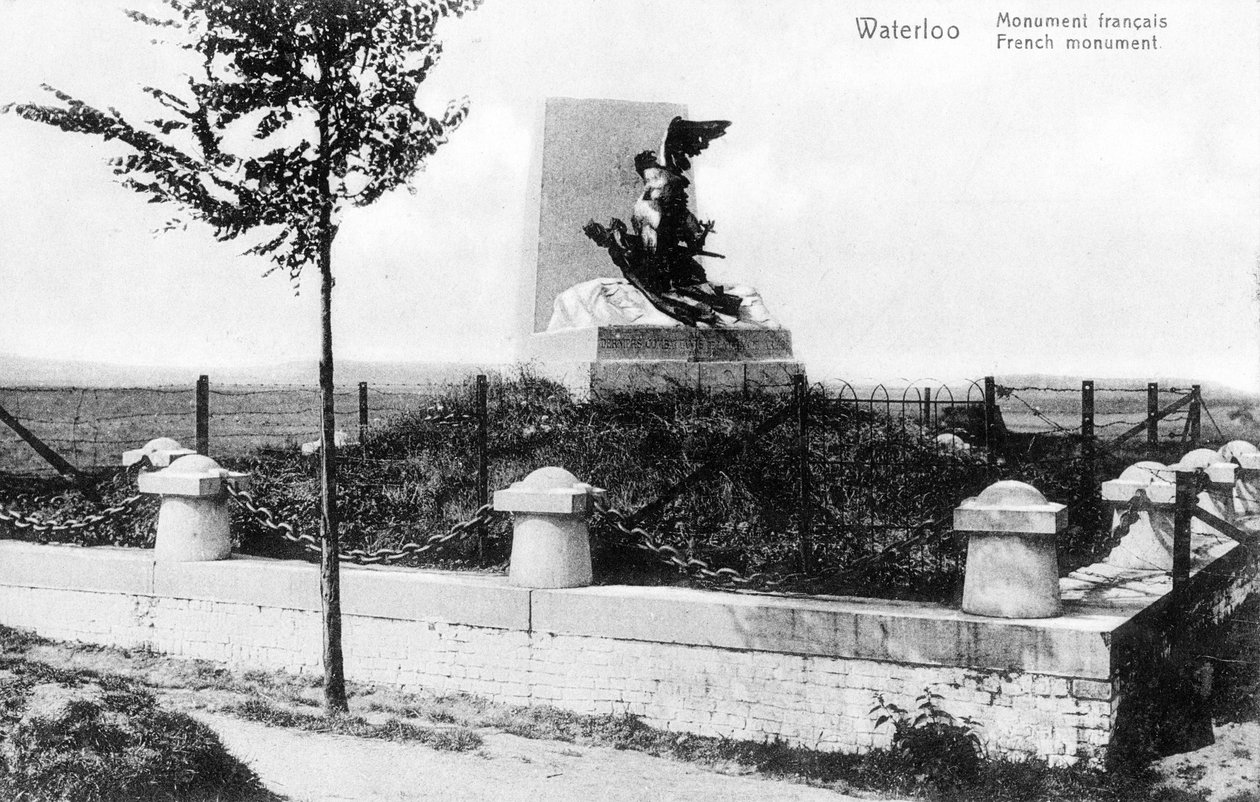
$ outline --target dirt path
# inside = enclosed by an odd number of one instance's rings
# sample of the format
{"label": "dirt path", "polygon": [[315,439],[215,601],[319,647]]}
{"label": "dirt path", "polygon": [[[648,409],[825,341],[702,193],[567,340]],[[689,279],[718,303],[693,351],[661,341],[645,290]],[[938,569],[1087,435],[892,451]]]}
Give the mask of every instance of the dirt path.
{"label": "dirt path", "polygon": [[1215,743],[1195,751],[1172,756],[1156,762],[1154,768],[1173,786],[1201,794],[1210,802],[1222,802],[1245,792],[1260,793],[1260,721],[1221,724],[1214,727]]}
{"label": "dirt path", "polygon": [[484,732],[485,744],[479,751],[468,753],[441,752],[421,745],[291,731],[198,710],[193,715],[214,729],[232,753],[250,765],[270,789],[297,802],[360,800],[547,800],[551,802],[654,802],[668,800],[721,800],[725,802],[845,802],[855,797],[781,781],[723,774],[636,752],[526,739],[497,732]]}

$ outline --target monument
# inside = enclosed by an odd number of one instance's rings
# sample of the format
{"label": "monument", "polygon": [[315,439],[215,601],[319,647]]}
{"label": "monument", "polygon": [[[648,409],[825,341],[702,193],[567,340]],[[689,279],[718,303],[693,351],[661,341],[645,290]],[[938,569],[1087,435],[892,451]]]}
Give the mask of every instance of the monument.
{"label": "monument", "polygon": [[[800,365],[792,359],[791,334],[774,320],[754,288],[713,279],[699,260],[724,258],[708,248],[714,225],[695,214],[690,161],[726,132],[727,121],[689,121],[684,107],[671,104],[548,98],[544,118],[538,255],[532,328],[525,354],[540,374],[560,381],[579,397],[601,392],[661,391],[681,387],[725,392],[788,391]],[[630,212],[630,227],[616,216]]]}

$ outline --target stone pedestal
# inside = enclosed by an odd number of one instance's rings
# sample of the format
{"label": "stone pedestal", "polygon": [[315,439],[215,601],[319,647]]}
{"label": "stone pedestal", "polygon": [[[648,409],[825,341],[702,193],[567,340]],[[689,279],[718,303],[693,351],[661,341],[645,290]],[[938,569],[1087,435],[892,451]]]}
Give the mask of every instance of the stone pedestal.
{"label": "stone pedestal", "polygon": [[1105,562],[1117,568],[1128,569],[1169,571],[1172,567],[1172,555],[1176,488],[1174,471],[1160,463],[1152,461],[1141,461],[1125,469],[1119,477],[1102,483],[1101,494],[1112,510],[1112,533],[1118,527],[1131,499],[1139,492],[1145,494],[1149,508],[1138,513],[1138,519],[1130,525],[1128,532],[1106,558]]}
{"label": "stone pedestal", "polygon": [[978,495],[965,501],[954,511],[954,529],[968,533],[968,551],[962,608],[963,612],[984,616],[1008,618],[1045,618],[1057,616],[1061,611],[1057,556],[1057,535],[1067,524],[1066,506],[1049,502],[1031,485],[1013,481],[999,481]]}
{"label": "stone pedestal", "polygon": [[792,357],[791,333],[784,329],[703,329],[684,327],[627,326],[606,326],[531,334],[527,355],[536,372],[563,385],[580,400],[603,393],[660,392],[682,389],[729,393],[791,393],[792,377],[804,370]]}
{"label": "stone pedestal", "polygon": [[562,588],[588,586],[592,580],[592,568],[586,519],[593,497],[602,496],[604,491],[580,482],[570,473],[561,468],[549,467],[536,470],[523,480],[494,493],[494,509],[513,513],[513,539],[509,572],[509,584],[531,588]]}
{"label": "stone pedestal", "polygon": [[231,550],[229,502],[225,486],[228,482],[239,489],[246,489],[248,475],[225,470],[209,457],[195,454],[178,458],[164,469],[140,474],[138,481],[140,492],[161,495],[156,537],[155,558],[158,562],[186,562],[224,560],[230,556]]}
{"label": "stone pedestal", "polygon": [[[1234,523],[1235,517],[1233,498],[1235,490],[1235,475],[1238,467],[1235,463],[1224,460],[1219,451],[1202,448],[1187,453],[1177,464],[1170,466],[1171,470],[1182,472],[1204,471],[1208,480],[1208,487],[1197,495],[1198,507],[1203,510],[1229,523]],[[1191,533],[1197,535],[1220,536],[1218,530],[1207,522],[1194,518],[1191,524]]]}

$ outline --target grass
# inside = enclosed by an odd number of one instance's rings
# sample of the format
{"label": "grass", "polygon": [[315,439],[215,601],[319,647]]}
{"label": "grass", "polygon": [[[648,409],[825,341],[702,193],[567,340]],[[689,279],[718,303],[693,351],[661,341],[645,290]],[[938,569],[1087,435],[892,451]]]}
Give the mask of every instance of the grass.
{"label": "grass", "polygon": [[351,715],[319,715],[296,711],[260,698],[252,698],[222,707],[220,711],[248,720],[272,726],[306,731],[392,741],[421,743],[441,751],[469,751],[479,748],[484,741],[480,735],[465,728],[443,728],[421,727],[392,717],[380,723],[370,722],[361,716]]}
{"label": "grass", "polygon": [[229,754],[213,731],[188,716],[159,705],[150,690],[128,678],[81,669],[68,669],[21,657],[22,650],[45,642],[3,630],[4,653],[0,660],[0,798],[11,800],[63,799],[90,802],[98,800],[273,800],[251,770]]}

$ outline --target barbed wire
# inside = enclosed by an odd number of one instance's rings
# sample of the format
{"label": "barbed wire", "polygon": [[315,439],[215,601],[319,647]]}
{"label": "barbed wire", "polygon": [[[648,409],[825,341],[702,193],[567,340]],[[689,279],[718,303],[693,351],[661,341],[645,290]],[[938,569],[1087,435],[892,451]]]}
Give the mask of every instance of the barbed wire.
{"label": "barbed wire", "polygon": [[[995,389],[1000,397],[1005,397],[1004,393],[1026,391],[1032,391],[1056,393],[1066,393],[1079,394],[1083,390],[1079,387],[1071,388],[1040,386],[1009,386],[997,384]],[[1094,393],[1124,393],[1145,394],[1149,392],[1148,388],[1123,388],[1094,386]],[[1192,392],[1192,388],[1168,387],[1159,387],[1158,392],[1162,394],[1179,394],[1184,395]]]}
{"label": "barbed wire", "polygon": [[1052,431],[1065,434],[1074,434],[1079,432],[1080,428],[1079,426],[1070,429],[1049,418],[1038,409],[1021,397],[1013,389],[1005,397],[1009,397],[1018,401],[1026,407],[1037,417],[1053,427]]}

